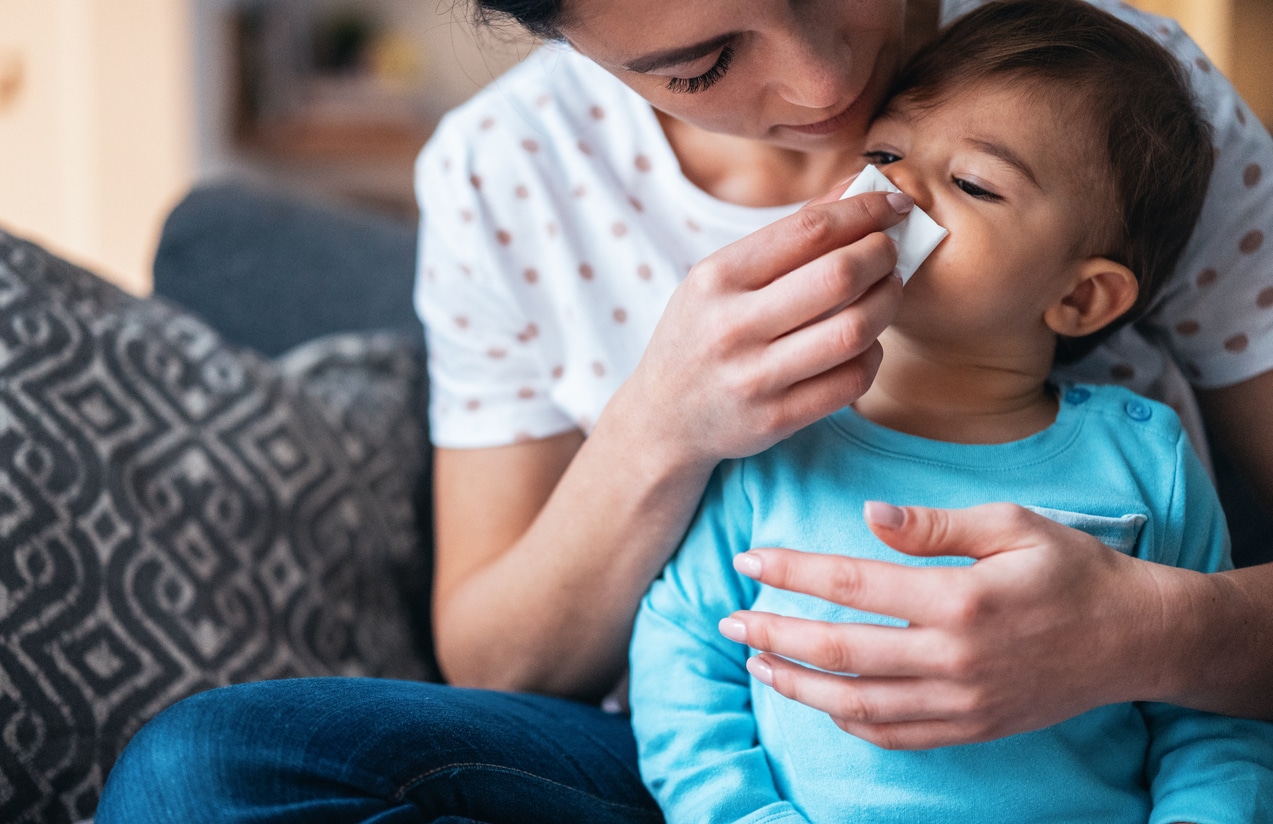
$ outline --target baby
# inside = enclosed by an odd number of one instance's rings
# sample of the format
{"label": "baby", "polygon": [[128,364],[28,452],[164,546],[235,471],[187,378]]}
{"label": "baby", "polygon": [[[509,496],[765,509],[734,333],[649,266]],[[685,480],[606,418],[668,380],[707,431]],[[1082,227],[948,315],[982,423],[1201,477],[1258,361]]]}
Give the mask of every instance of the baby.
{"label": "baby", "polygon": [[1090,533],[1117,550],[1166,564],[1213,572],[1230,566],[1225,523],[1211,482],[1171,409],[1116,387],[1051,384],[1052,367],[1078,358],[1111,330],[1142,312],[1179,257],[1201,208],[1213,160],[1210,137],[1177,62],[1146,35],[1079,0],[994,3],[967,16],[906,67],[867,136],[866,157],[950,233],[909,282],[897,320],[882,338],[885,358],[873,386],[859,401],[761,454],[720,465],[682,546],[642,603],[631,649],[631,703],[643,777],[671,823],[772,822],[1243,822],[1273,819],[1273,726],[1147,702],[1106,706],[1042,730],[982,744],[913,752],[887,751],[841,731],[829,717],[749,679],[746,648],[720,636],[717,622],[739,609],[754,609],[831,622],[872,622],[893,633],[905,622],[762,586],[733,570],[732,558],[753,547],[779,546],[910,564],[959,563],[902,555],[875,539],[860,514],[869,500],[947,508],[1010,500]]}

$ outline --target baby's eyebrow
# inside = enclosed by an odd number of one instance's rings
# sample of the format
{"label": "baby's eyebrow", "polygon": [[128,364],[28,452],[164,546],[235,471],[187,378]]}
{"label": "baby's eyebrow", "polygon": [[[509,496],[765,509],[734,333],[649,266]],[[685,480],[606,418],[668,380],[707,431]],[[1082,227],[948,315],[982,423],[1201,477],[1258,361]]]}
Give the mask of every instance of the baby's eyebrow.
{"label": "baby's eyebrow", "polygon": [[708,55],[722,48],[737,35],[734,31],[696,44],[652,53],[636,58],[623,64],[624,68],[637,73],[647,73],[654,70],[691,62]]}
{"label": "baby's eyebrow", "polygon": [[1004,162],[1012,167],[1037,188],[1042,188],[1029,164],[1010,148],[1002,144],[991,141],[974,138],[966,138],[965,142],[980,152],[990,155]]}

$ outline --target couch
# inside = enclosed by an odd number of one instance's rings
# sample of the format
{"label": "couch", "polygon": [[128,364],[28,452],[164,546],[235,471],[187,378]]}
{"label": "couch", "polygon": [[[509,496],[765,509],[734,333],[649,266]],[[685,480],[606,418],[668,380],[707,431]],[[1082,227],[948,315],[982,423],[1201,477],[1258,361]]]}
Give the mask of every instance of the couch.
{"label": "couch", "polygon": [[[31,243],[0,231],[0,823],[73,822],[91,818],[107,772],[125,743],[146,720],[181,697],[222,685],[256,679],[316,675],[438,679],[428,622],[431,525],[423,341],[411,300],[416,232],[407,222],[355,210],[306,202],[233,182],[198,187],[174,209],[164,228],[154,264],[155,296],[137,299]],[[1240,564],[1270,560],[1272,526],[1221,463],[1218,471]]]}
{"label": "couch", "polygon": [[351,675],[436,679],[428,622],[430,518],[422,334],[411,305],[415,227],[388,217],[297,200],[237,183],[197,188],[176,207],[165,224],[154,267],[155,297],[137,299],[49,252],[0,230],[0,822],[72,822],[91,818],[106,775],[124,744],[146,720],[181,697],[229,683],[290,676]]}

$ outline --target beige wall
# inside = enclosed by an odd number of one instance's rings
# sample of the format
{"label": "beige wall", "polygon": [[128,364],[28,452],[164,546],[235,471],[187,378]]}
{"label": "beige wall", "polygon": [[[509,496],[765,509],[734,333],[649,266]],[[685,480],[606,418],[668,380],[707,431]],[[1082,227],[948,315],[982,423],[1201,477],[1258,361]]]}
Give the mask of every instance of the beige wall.
{"label": "beige wall", "polygon": [[1176,19],[1221,70],[1231,76],[1234,57],[1233,33],[1236,7],[1239,0],[1131,0],[1131,5]]}
{"label": "beige wall", "polygon": [[0,159],[0,225],[26,235],[92,267],[134,292],[149,290],[151,261],[162,218],[191,183],[194,171],[192,96],[187,7],[185,0],[0,0]]}

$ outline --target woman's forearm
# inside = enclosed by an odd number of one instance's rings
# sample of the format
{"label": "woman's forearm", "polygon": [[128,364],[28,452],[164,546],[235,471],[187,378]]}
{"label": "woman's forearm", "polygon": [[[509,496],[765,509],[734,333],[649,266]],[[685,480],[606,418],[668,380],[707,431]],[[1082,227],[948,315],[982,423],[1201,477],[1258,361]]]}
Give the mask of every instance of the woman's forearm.
{"label": "woman's forearm", "polygon": [[603,415],[594,432],[583,442],[554,489],[525,532],[507,549],[473,570],[448,591],[438,590],[434,616],[438,658],[448,679],[455,684],[595,698],[612,686],[624,669],[632,622],[641,596],[675,548],[692,514],[714,463],[661,452],[654,443],[634,443],[624,420],[609,420]]}
{"label": "woman's forearm", "polygon": [[1157,648],[1156,656],[1163,663],[1159,671],[1158,688],[1149,698],[1221,714],[1273,720],[1273,564],[1208,575],[1172,569],[1162,577],[1162,628],[1149,643]]}

